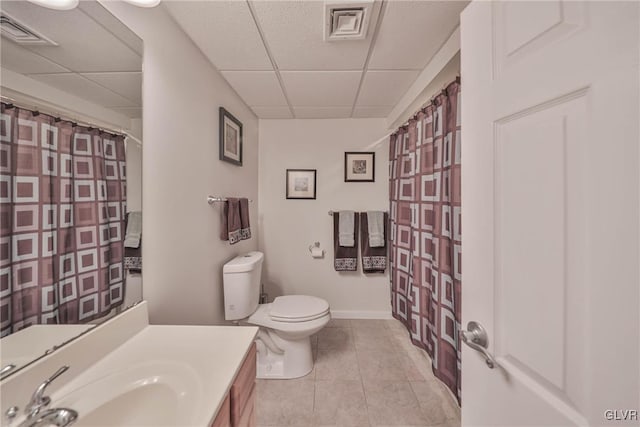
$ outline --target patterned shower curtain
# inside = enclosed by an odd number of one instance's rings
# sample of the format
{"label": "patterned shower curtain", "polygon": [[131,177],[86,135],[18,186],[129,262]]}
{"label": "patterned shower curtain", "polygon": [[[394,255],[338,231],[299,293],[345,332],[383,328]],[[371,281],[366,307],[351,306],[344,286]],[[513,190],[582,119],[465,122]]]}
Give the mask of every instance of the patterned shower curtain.
{"label": "patterned shower curtain", "polygon": [[460,399],[460,342],[459,337],[461,313],[460,303],[461,281],[461,183],[459,98],[460,86],[457,81],[452,83],[426,107],[390,137],[390,192],[391,232],[390,271],[392,310],[393,316],[405,324],[415,345],[424,349],[431,356],[433,373]]}
{"label": "patterned shower curtain", "polygon": [[1,337],[33,324],[60,323],[84,323],[104,315],[124,301],[123,239],[126,204],[125,183],[125,154],[123,137],[80,126],[45,115],[2,103],[0,113],[0,300]]}

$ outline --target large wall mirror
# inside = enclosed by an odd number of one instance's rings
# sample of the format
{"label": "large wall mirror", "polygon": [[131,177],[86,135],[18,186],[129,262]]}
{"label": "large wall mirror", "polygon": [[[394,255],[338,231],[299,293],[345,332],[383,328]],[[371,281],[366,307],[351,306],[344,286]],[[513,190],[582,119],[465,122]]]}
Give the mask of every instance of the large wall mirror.
{"label": "large wall mirror", "polygon": [[5,378],[142,299],[142,225],[141,221],[142,189],[142,40],[96,1],[82,2],[74,9],[63,11],[48,9],[27,1],[1,1],[0,7],[2,14],[1,60],[0,181],[1,224],[0,245],[0,297],[1,301],[0,378]]}

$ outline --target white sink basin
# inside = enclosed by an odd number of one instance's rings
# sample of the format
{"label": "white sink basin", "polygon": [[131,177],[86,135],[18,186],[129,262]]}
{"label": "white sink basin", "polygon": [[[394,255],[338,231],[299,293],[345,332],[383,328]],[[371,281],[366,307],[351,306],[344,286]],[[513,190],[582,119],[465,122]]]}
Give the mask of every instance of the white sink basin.
{"label": "white sink basin", "polygon": [[202,385],[194,369],[183,363],[166,361],[151,361],[139,364],[120,371],[116,371],[104,377],[80,386],[69,392],[61,391],[60,396],[55,403],[55,407],[73,408],[79,415],[76,426],[170,426],[191,424],[190,414],[195,414],[194,409],[199,406]]}
{"label": "white sink basin", "polygon": [[[258,331],[257,327],[227,326],[156,325],[148,325],[147,303],[142,303],[93,329],[57,351],[0,382],[0,415],[14,406],[24,407],[39,384],[62,366],[69,366],[68,370],[49,386],[46,394],[52,398],[49,408],[67,408],[79,414],[74,426],[128,427],[154,426],[209,427],[223,403],[233,381]],[[24,411],[20,411],[12,425],[17,426],[25,419]]]}

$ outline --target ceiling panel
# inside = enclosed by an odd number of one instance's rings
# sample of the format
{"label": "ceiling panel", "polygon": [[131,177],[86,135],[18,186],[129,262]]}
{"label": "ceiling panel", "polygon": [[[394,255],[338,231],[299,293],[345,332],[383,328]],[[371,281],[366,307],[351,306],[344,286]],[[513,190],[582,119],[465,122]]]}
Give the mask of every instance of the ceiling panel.
{"label": "ceiling panel", "polygon": [[367,36],[364,40],[327,42],[323,41],[324,9],[324,1],[254,1],[250,2],[255,11],[258,22],[261,27],[267,43],[277,66],[281,70],[357,70],[363,68],[368,52],[379,9],[379,2],[374,7]]}
{"label": "ceiling panel", "polygon": [[395,105],[400,99],[418,76],[419,71],[412,71],[404,70],[402,71],[367,71],[364,78],[357,102],[356,106],[382,106]]}
{"label": "ceiling panel", "polygon": [[223,71],[222,73],[225,78],[249,106],[287,106],[287,102],[275,72],[273,71]]}
{"label": "ceiling panel", "polygon": [[301,119],[347,118],[351,117],[351,107],[336,106],[332,107],[294,107],[294,111],[296,118]]}
{"label": "ceiling panel", "polygon": [[391,112],[393,108],[393,104],[389,106],[373,106],[375,107],[367,106],[356,106],[353,112],[353,118],[384,118],[388,116]]}
{"label": "ceiling panel", "polygon": [[43,74],[28,76],[34,79],[38,80],[69,93],[91,101],[108,108],[117,107],[137,107],[134,103],[115,93],[77,74]]}
{"label": "ceiling panel", "polygon": [[293,118],[290,108],[287,106],[266,107],[262,106],[253,106],[250,107],[259,118],[264,119],[289,119]]}
{"label": "ceiling panel", "polygon": [[[29,46],[28,49],[58,64],[64,64],[65,67],[77,72],[108,71],[137,71],[141,69],[141,56],[104,27],[85,14],[80,8],[62,12],[38,6],[26,1],[8,1],[4,0],[1,9],[33,29],[56,42],[60,46]],[[87,46],[89,42],[91,49]]]}
{"label": "ceiling panel", "polygon": [[42,57],[24,49],[14,43],[4,38],[2,39],[1,60],[1,66],[21,74],[28,73],[47,73],[68,72],[69,70]]}
{"label": "ceiling panel", "polygon": [[220,70],[273,70],[272,66],[246,1],[168,1],[163,4],[182,28],[200,48],[213,64]]}
{"label": "ceiling panel", "polygon": [[142,104],[142,72],[115,72],[111,73],[84,73],[81,75],[97,83],[102,86],[107,88],[131,101],[136,105],[141,106]]}
{"label": "ceiling panel", "polygon": [[281,75],[289,100],[294,107],[305,107],[352,106],[354,102],[355,97],[362,73],[358,71],[282,71]]}
{"label": "ceiling panel", "polygon": [[406,1],[394,0],[387,3],[386,8],[369,64],[369,69],[388,70],[407,69],[420,70],[424,68],[428,62],[459,24],[459,15],[469,2],[465,1]]}

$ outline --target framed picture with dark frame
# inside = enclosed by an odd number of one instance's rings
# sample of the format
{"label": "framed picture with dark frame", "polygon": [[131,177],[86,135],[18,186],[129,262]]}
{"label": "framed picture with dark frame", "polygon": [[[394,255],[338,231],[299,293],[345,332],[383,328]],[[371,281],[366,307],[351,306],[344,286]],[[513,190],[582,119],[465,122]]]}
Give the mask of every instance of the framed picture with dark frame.
{"label": "framed picture with dark frame", "polygon": [[316,199],[316,169],[286,169],[286,199]]}
{"label": "framed picture with dark frame", "polygon": [[224,108],[220,106],[219,111],[219,159],[242,167],[243,149],[243,126],[241,122]]}
{"label": "framed picture with dark frame", "polygon": [[375,182],[375,152],[345,152],[344,161],[344,182]]}

